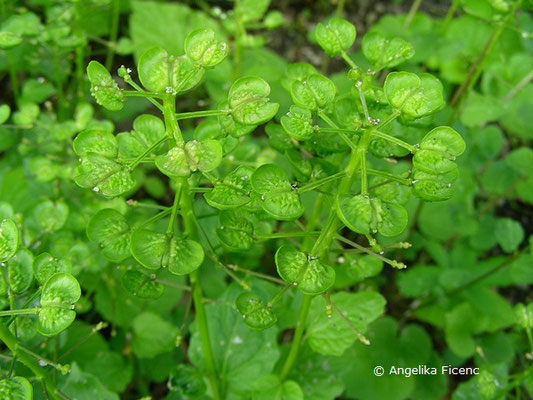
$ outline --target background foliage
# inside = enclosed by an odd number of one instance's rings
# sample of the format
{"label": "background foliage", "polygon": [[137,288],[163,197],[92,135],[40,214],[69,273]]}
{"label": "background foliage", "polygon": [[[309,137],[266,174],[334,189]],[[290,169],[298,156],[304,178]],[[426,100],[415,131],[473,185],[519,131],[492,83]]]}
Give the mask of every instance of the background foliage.
{"label": "background foliage", "polygon": [[[173,2],[110,0],[66,1],[2,1],[0,31],[0,85],[3,94],[0,107],[0,234],[2,342],[0,393],[5,398],[135,399],[140,398],[190,399],[494,399],[531,397],[533,392],[532,284],[533,164],[533,4],[527,0],[455,0],[448,2],[291,1]],[[158,54],[192,55],[185,44],[191,30],[211,28],[224,60],[214,68],[206,67],[199,87],[177,98],[177,113],[200,112],[199,119],[179,118],[182,137],[205,146],[187,153],[185,174],[191,174],[199,251],[190,243],[179,242],[193,255],[168,267],[143,247],[151,231],[164,233],[179,185],[162,143],[168,130],[158,109],[127,85],[140,81],[149,92],[165,91],[148,66],[143,80],[142,56],[158,45]],[[395,215],[393,223],[361,226],[361,214],[349,215],[353,207],[336,206],[345,227],[317,260],[306,258],[316,238],[300,231],[302,220],[310,233],[326,227],[342,171],[351,148],[338,135],[370,128],[356,83],[360,82],[370,115],[384,122],[394,107],[404,114],[383,130],[391,138],[423,147],[423,137],[436,126],[451,126],[467,143],[463,155],[446,153],[445,167],[458,172],[445,201],[431,202],[410,167],[425,168],[419,151],[375,139],[369,146],[369,189],[373,199],[405,206],[407,219]],[[480,367],[479,376],[373,376],[375,365],[413,367],[420,365]],[[307,295],[323,292],[282,268],[303,258],[329,280],[327,295],[308,300],[309,315],[301,321],[302,346],[295,331]],[[429,96],[406,105],[393,99],[415,79],[408,73],[433,74],[442,84],[443,99]],[[95,185],[88,167],[122,164],[138,166],[115,182]],[[237,210],[225,210],[226,190],[236,182],[227,176],[240,165],[235,179],[252,179]],[[259,76],[247,87],[261,103],[255,110],[239,109],[237,78]],[[191,307],[196,288],[201,288],[213,358],[207,359],[198,307]],[[323,95],[310,104],[307,91],[293,83],[310,74]],[[370,168],[402,178],[408,185],[393,184],[383,176],[370,176]],[[251,194],[265,197],[258,209],[246,209]],[[293,369],[287,362],[294,342],[299,350]],[[191,282],[183,268],[202,264]],[[343,17],[356,26],[356,33],[331,16]],[[213,369],[221,395],[213,394]],[[284,196],[288,208],[280,207],[275,196]],[[327,114],[337,122],[337,132],[326,120]],[[353,196],[364,184],[356,177]],[[330,41],[330,30],[342,34]],[[300,291],[283,281],[299,283]],[[317,71],[332,81],[321,81]],[[175,225],[186,226],[185,216]]]}

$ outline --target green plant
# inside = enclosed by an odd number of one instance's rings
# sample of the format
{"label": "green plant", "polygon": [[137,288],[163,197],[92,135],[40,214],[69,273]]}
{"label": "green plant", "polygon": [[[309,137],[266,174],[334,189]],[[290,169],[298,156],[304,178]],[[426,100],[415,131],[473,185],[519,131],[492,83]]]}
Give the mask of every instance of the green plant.
{"label": "green plant", "polygon": [[[2,3],[0,33],[0,75],[10,96],[0,107],[0,296],[0,338],[7,350],[0,355],[0,391],[5,398],[102,399],[132,398],[269,400],[398,399],[481,399],[524,398],[531,394],[532,308],[526,285],[533,283],[530,212],[533,182],[527,172],[533,161],[530,145],[531,3],[524,1],[454,0],[445,16],[424,14],[425,3],[415,0],[406,15],[383,15],[356,44],[353,4],[337,1],[334,17],[329,2],[310,4],[308,10],[269,10],[270,1],[236,1],[230,10],[199,1],[192,6],[166,2],[102,0],[64,2],[33,0],[16,5]],[[313,45],[299,53],[303,40],[295,40],[294,48],[275,47],[277,36],[297,38],[303,34]],[[441,372],[441,368],[478,367],[480,373],[469,378]],[[439,375],[409,375],[419,365],[437,368]],[[280,56],[283,52],[296,62],[313,53],[313,63],[288,62]],[[327,18],[308,31],[317,14]],[[384,368],[384,376],[375,376],[376,365]],[[395,375],[392,367],[411,371]]]}
{"label": "green plant", "polygon": [[[210,392],[214,398],[236,395],[240,390],[220,377],[220,368],[209,331],[197,269],[204,263],[204,251],[214,265],[231,270],[221,259],[226,257],[225,250],[246,251],[269,239],[301,237],[299,245],[283,245],[276,251],[275,264],[284,284],[274,296],[262,299],[249,283],[237,280],[245,290],[234,300],[245,324],[255,330],[273,327],[278,317],[273,308],[293,286],[304,294],[291,350],[280,369],[278,385],[287,378],[297,357],[313,297],[327,292],[326,305],[338,296],[329,292],[335,281],[335,270],[329,265],[328,252],[343,253],[334,243],[344,238],[337,233],[343,224],[366,237],[376,251],[364,249],[370,254],[398,268],[405,265],[380,256],[381,248],[374,237],[378,233],[386,237],[399,235],[407,226],[407,213],[395,197],[396,192],[413,185],[415,195],[428,200],[445,200],[453,194],[452,183],[457,177],[457,168],[453,160],[464,151],[464,141],[449,127],[437,127],[422,137],[419,144],[410,144],[389,133],[391,124],[400,116],[406,121],[432,114],[444,105],[441,85],[434,77],[403,72],[388,75],[383,90],[370,79],[360,80],[360,70],[345,52],[355,41],[355,28],[345,21],[333,18],[326,26],[318,25],[317,39],[328,54],[342,56],[352,68],[349,75],[355,81],[356,99],[346,97],[336,100],[335,84],[309,66],[294,65],[301,71],[291,74],[290,93],[295,105],[281,121],[287,132],[272,124],[267,129],[281,136],[288,135],[286,152],[290,161],[309,166],[310,173],[292,184],[282,167],[266,163],[255,170],[226,156],[239,144],[236,140],[272,118],[279,106],[269,101],[270,86],[259,77],[244,77],[235,81],[218,109],[184,113],[175,112],[175,98],[198,84],[205,70],[221,62],[227,54],[227,45],[215,38],[213,31],[202,29],[191,32],[185,40],[185,56],[174,56],[159,48],[150,49],[139,58],[138,73],[143,89],[133,82],[130,71],[122,67],[118,73],[135,91],[121,90],[102,65],[93,60],[88,67],[92,94],[101,105],[111,110],[121,109],[126,96],[147,97],[163,114],[164,126],[158,118],[143,116],[136,118],[133,132],[116,137],[106,131],[88,130],[80,133],[74,141],[74,148],[81,161],[76,183],[108,197],[121,195],[135,188],[134,171],[140,164],[151,163],[170,179],[176,195],[172,207],[132,229],[122,214],[110,209],[102,210],[89,221],[89,239],[104,248],[109,259],[118,261],[128,257],[128,245],[135,260],[152,273],[143,280],[139,274],[124,286],[135,294],[151,281],[155,287],[159,274],[166,268],[175,275],[189,275],[195,312],[196,335],[203,355],[199,366],[210,380]],[[367,296],[347,295],[352,307],[370,307],[366,315],[350,315],[345,322],[356,333],[337,347],[327,343],[328,320],[312,339],[311,346],[320,353],[340,355],[358,336],[363,342],[366,325],[381,314],[385,302],[377,292],[369,292]],[[222,247],[208,236],[195,210],[196,191],[201,191],[208,204],[220,213],[216,236]],[[372,162],[377,166],[384,150],[400,156],[413,153],[414,170],[402,173],[370,168]],[[206,136],[195,130],[192,140],[185,139],[178,124],[181,119],[207,117],[205,124],[211,123],[210,116],[219,116],[211,134]],[[308,216],[301,232],[289,227],[306,212],[301,198],[337,180],[339,187],[307,204]],[[336,204],[323,227],[313,207],[319,209],[325,200]],[[165,232],[147,228],[157,219],[171,214]],[[332,156],[340,163],[348,154],[347,167],[338,169],[330,160]],[[324,149],[325,140],[336,141],[336,150]],[[377,177],[377,191],[369,183],[368,175]],[[371,87],[372,96],[367,106],[366,89]],[[141,145],[132,153],[134,140]],[[351,192],[355,180],[360,190]],[[380,146],[379,150],[369,154],[373,146]],[[220,169],[224,156],[229,161]],[[176,229],[178,215],[181,229]],[[392,50],[393,58],[401,57]],[[374,49],[368,44],[367,53]],[[146,297],[157,297],[147,292]]]}

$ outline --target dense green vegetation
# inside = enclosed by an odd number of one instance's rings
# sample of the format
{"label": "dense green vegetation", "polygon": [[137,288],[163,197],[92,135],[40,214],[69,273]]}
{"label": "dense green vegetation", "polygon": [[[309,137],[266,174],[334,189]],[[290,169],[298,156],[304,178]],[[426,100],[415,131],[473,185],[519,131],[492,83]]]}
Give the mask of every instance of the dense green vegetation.
{"label": "dense green vegetation", "polygon": [[[1,399],[110,399],[279,400],[524,399],[533,396],[533,301],[530,286],[533,280],[533,176],[533,3],[529,0],[453,0],[449,5],[420,0],[373,5],[364,1],[272,2],[265,0],[163,2],[131,0],[2,1],[0,11],[0,269]],[[423,366],[436,373],[412,371]]]}

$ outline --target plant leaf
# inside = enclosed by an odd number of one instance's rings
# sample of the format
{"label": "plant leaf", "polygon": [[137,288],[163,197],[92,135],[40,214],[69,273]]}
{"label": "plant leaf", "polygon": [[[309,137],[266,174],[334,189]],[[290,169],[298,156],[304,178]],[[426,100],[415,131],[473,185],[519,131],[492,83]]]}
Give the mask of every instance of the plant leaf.
{"label": "plant leaf", "polygon": [[337,56],[352,46],[356,37],[356,28],[350,23],[342,18],[334,17],[328,20],[327,24],[319,23],[316,28],[315,33],[316,40],[325,52],[330,56]]}
{"label": "plant leaf", "polygon": [[0,223],[0,262],[4,262],[8,260],[13,257],[17,250],[19,245],[19,232],[17,226],[13,220],[9,219],[3,219]]}
{"label": "plant leaf", "polygon": [[277,321],[277,319],[271,308],[267,307],[263,301],[259,299],[259,297],[253,293],[247,292],[243,292],[237,299],[235,304],[237,309],[242,315],[245,324],[251,328],[259,330],[267,329],[274,325]]}
{"label": "plant leaf", "polygon": [[116,262],[122,261],[131,255],[129,246],[130,240],[130,228],[124,216],[114,209],[102,209],[92,216],[87,225],[86,231],[88,239],[99,246],[104,256],[111,261]]}
{"label": "plant leaf", "polygon": [[275,256],[275,260],[278,273],[283,280],[290,284],[297,285],[300,291],[309,295],[318,295],[328,290],[333,284],[335,280],[335,272],[333,268],[322,263],[317,259],[297,250],[294,246],[288,245],[284,245],[278,249]]}
{"label": "plant leaf", "polygon": [[87,65],[87,75],[91,84],[91,93],[95,98],[98,104],[112,111],[117,111],[122,109],[124,101],[124,97],[123,94],[107,69],[103,65],[98,62],[93,60]]}
{"label": "plant leaf", "polygon": [[74,305],[79,299],[81,295],[81,290],[78,282],[72,275],[62,272],[54,275],[46,281],[42,288],[41,301],[41,308],[38,315],[38,320],[37,331],[46,336],[52,336],[58,334],[69,326],[75,319],[76,313],[73,309]]}

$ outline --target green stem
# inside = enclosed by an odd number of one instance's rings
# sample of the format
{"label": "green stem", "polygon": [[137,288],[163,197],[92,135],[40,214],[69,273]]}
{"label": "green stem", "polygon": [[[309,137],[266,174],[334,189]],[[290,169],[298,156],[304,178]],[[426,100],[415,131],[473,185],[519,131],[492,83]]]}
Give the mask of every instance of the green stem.
{"label": "green stem", "polygon": [[412,21],[422,2],[422,0],[414,0],[404,23],[404,28],[408,28],[410,25]]}
{"label": "green stem", "polygon": [[[124,78],[124,81],[139,92],[144,93],[145,91],[131,79],[131,78],[128,74],[128,76]],[[162,108],[161,104],[151,97],[147,97],[148,102],[149,101],[157,108],[161,111],[163,111],[163,106]]]}
{"label": "green stem", "polygon": [[417,151],[417,147],[406,142],[402,140],[385,133],[378,131],[374,130],[372,133],[373,136],[376,136],[395,144],[408,150],[413,154]]}
{"label": "green stem", "polygon": [[455,93],[450,102],[451,106],[456,108],[454,115],[459,108],[460,104],[464,98],[470,91],[472,87],[476,84],[483,70],[487,60],[504,29],[506,23],[510,18],[514,16],[514,8],[513,11],[509,13],[508,17],[496,24],[485,46],[474,63],[471,67],[467,76]]}
{"label": "green stem", "polygon": [[336,11],[336,15],[339,17],[342,17],[346,0],[338,0],[337,5]]}
{"label": "green stem", "polygon": [[358,91],[361,104],[365,117],[366,123],[370,123],[372,119],[371,118],[369,114],[365,96],[362,87],[362,81],[357,81],[359,82],[356,82],[355,86]]}
{"label": "green stem", "polygon": [[112,7],[111,24],[109,40],[111,42],[109,48],[108,46],[107,53],[105,63],[106,68],[109,70],[112,68],[117,41],[119,25],[120,11],[120,0],[112,0]]}
{"label": "green stem", "polygon": [[319,131],[328,131],[337,133],[346,144],[350,147],[352,151],[356,149],[356,146],[351,139],[346,136],[344,132],[354,133],[355,132],[350,130],[340,129],[323,111],[319,111],[318,116],[332,128],[319,128]]}
{"label": "green stem", "polygon": [[261,279],[268,280],[282,285],[286,285],[288,284],[284,281],[276,277],[260,273],[255,271],[240,267],[237,265],[230,264],[226,266],[223,267],[230,269],[234,271],[241,272],[250,275],[255,276]]}
{"label": "green stem", "polygon": [[173,235],[174,231],[174,227],[177,214],[179,207],[180,199],[182,188],[181,184],[178,184],[175,195],[170,218],[166,231],[167,235]]}
{"label": "green stem", "polygon": [[316,188],[335,180],[342,178],[346,175],[344,171],[342,171],[337,173],[318,180],[310,183],[300,188],[298,188],[298,193],[301,194],[315,189]]}
{"label": "green stem", "polygon": [[29,309],[25,309],[9,310],[0,311],[0,317],[8,316],[29,315],[34,315],[39,313],[39,308],[33,308]]}
{"label": "green stem", "polygon": [[508,101],[512,99],[515,95],[531,81],[533,80],[533,71],[531,71],[512,88],[504,98],[504,101]]}
{"label": "green stem", "polygon": [[286,285],[267,303],[267,307],[271,307],[277,303],[289,289],[290,289],[291,285]]}
{"label": "green stem", "polygon": [[269,234],[263,234],[255,235],[254,237],[259,240],[275,239],[280,238],[301,237],[313,236],[317,236],[321,233],[319,232],[302,232],[299,231],[295,232],[281,232]]}
{"label": "green stem", "polygon": [[149,147],[146,150],[130,163],[129,162],[128,167],[131,171],[132,170],[137,167],[140,162],[149,154],[155,150],[158,146],[166,140],[169,138],[167,136],[163,136],[155,142]]}
{"label": "green stem", "polygon": [[150,218],[137,227],[137,229],[140,229],[150,224],[151,223],[156,221],[164,217],[172,212],[172,207],[170,207]]}
{"label": "green stem", "polygon": [[215,116],[220,116],[229,114],[228,113],[228,112],[224,110],[206,110],[202,111],[188,112],[180,113],[176,113],[175,116],[177,120],[178,120],[197,118]]}
{"label": "green stem", "polygon": [[357,66],[354,62],[347,54],[345,51],[342,51],[341,56],[344,61],[348,64],[350,68],[357,68]]}
{"label": "green stem", "polygon": [[360,164],[361,184],[361,195],[366,196],[368,196],[368,181],[367,176],[366,155],[366,149],[365,149],[361,151],[360,159],[361,158]]}
{"label": "green stem", "polygon": [[[172,94],[167,94],[163,99],[163,110],[164,120],[167,132],[167,135],[175,141],[175,143],[183,143],[184,141],[177,121],[175,116],[176,112],[175,105],[175,98]],[[174,143],[170,145],[173,147]]]}
{"label": "green stem", "polygon": [[[279,379],[283,380],[288,376],[297,357],[300,348],[311,301],[314,296],[304,295],[303,301],[300,309],[299,318],[296,329],[287,358],[282,367]],[[345,170],[346,175],[341,181],[338,188],[337,193],[345,193],[349,191],[351,187],[361,160],[362,151],[366,151],[371,138],[372,131],[369,130],[364,133],[356,148],[352,153],[348,165]],[[328,222],[315,243],[311,252],[319,257],[323,257],[335,236],[337,231],[341,224],[333,209],[328,218]]]}
{"label": "green stem", "polygon": [[460,0],[452,0],[452,3],[448,10],[446,15],[443,21],[443,23],[441,27],[442,32],[444,33],[447,31],[449,24],[451,21],[459,5]]}
{"label": "green stem", "polygon": [[133,199],[129,199],[126,203],[130,206],[137,208],[137,207],[144,208],[160,210],[166,210],[169,208],[167,207],[156,204],[144,203]]}
{"label": "green stem", "polygon": [[17,106],[20,105],[20,93],[18,81],[17,72],[14,62],[13,57],[10,50],[7,50],[6,52],[8,64],[9,66],[9,71],[10,81],[14,99]]}
{"label": "green stem", "polygon": [[127,97],[136,97],[155,98],[162,99],[163,95],[159,93],[155,92],[151,92],[143,91],[142,92],[138,91],[122,90],[122,93]]}
{"label": "green stem", "polygon": [[[214,400],[222,400],[220,391],[215,361],[211,344],[206,315],[204,305],[202,289],[199,280],[198,270],[194,270],[190,275],[193,301],[196,313],[196,321],[197,327],[207,371],[208,379],[210,383],[212,395]],[[176,180],[181,188],[181,194],[179,198],[180,213],[182,217],[185,231],[189,237],[196,237],[196,222],[192,201],[192,195],[189,190],[189,184],[186,177],[181,177]],[[181,132],[175,116],[176,112],[175,107],[175,98],[171,95],[167,95],[163,100],[163,111],[165,124],[168,136],[172,138],[179,143],[183,143]]]}
{"label": "green stem", "polygon": [[63,84],[63,74],[62,76],[58,55],[58,51],[57,47],[52,48],[53,57],[53,61],[55,73],[55,82],[57,90],[58,119],[61,121],[63,119],[64,115],[65,102]]}
{"label": "green stem", "polygon": [[386,258],[380,254],[376,253],[369,249],[341,236],[342,235],[336,235],[335,238],[340,241],[349,245],[362,252],[372,256],[380,260],[394,268],[401,269],[405,268],[404,264],[400,262]]}
{"label": "green stem", "polygon": [[20,349],[14,336],[12,335],[7,326],[0,324],[0,339],[8,348],[25,366],[29,368],[36,377],[43,380],[48,391],[56,400],[69,399],[69,398],[59,391],[56,386],[48,376],[45,371],[34,358]]}
{"label": "green stem", "polygon": [[242,46],[241,48],[242,39],[247,35],[245,26],[238,15],[235,19],[236,26],[236,30],[234,39],[233,64],[234,65],[233,72],[233,76],[234,80],[238,78],[241,74],[242,60]]}
{"label": "green stem", "polygon": [[284,363],[280,373],[280,380],[285,380],[292,368],[297,358],[302,340],[303,334],[305,329],[305,325],[309,311],[310,306],[313,296],[309,295],[304,295],[301,306],[298,320],[296,326],[295,332],[292,341],[288,356]]}
{"label": "green stem", "polygon": [[398,182],[404,185],[410,186],[412,184],[411,180],[397,176],[391,173],[386,172],[379,170],[371,169],[367,169],[367,173],[371,175],[379,176],[387,178]]}

